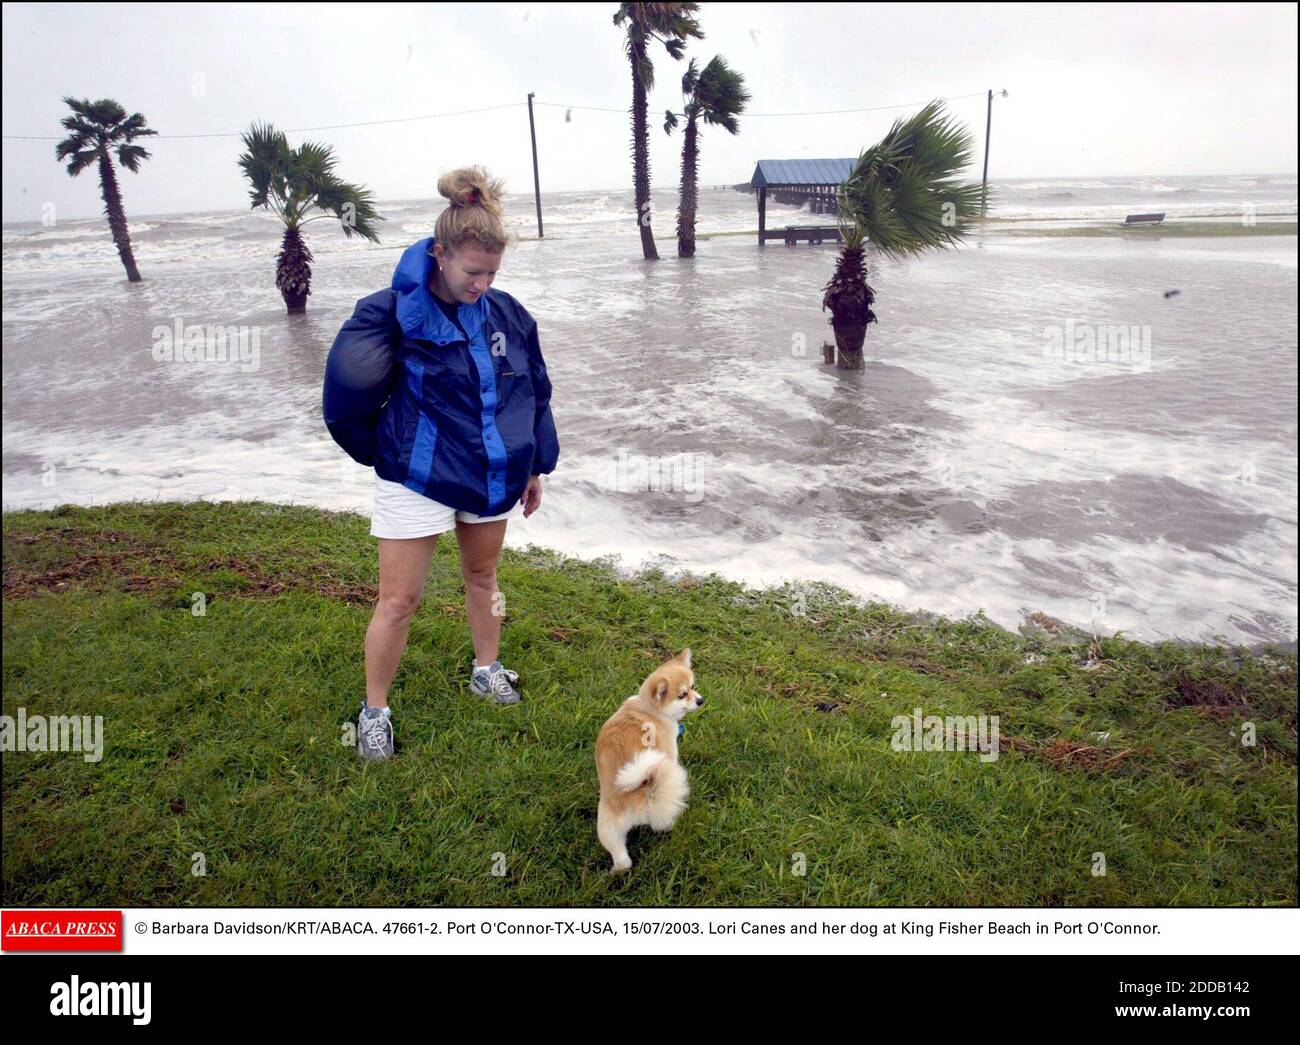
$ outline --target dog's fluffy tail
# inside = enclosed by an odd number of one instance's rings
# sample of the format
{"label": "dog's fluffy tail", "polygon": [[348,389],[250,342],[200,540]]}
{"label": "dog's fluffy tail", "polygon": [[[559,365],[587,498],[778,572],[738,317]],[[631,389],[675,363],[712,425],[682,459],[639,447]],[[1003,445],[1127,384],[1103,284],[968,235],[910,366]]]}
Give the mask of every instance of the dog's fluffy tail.
{"label": "dog's fluffy tail", "polygon": [[688,778],[684,769],[659,750],[648,748],[638,753],[634,759],[621,767],[615,776],[615,785],[620,791],[632,792],[646,786],[647,812],[651,827],[657,830],[667,830],[686,807],[689,790]]}

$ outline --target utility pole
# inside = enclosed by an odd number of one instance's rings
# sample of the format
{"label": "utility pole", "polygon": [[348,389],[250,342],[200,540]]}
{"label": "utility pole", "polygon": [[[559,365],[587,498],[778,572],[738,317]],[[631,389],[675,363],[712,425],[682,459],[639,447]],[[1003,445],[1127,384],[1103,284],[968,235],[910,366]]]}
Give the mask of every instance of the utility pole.
{"label": "utility pole", "polygon": [[[987,98],[986,133],[981,198],[981,220],[986,214],[988,164],[991,132],[991,114],[994,91],[989,88]],[[1002,97],[1006,97],[1008,93],[1004,88],[1000,93]]]}
{"label": "utility pole", "polygon": [[543,237],[543,227],[541,210],[537,152],[533,107],[534,91],[527,94],[528,102],[533,164],[534,170],[534,182],[538,235],[539,239]]}

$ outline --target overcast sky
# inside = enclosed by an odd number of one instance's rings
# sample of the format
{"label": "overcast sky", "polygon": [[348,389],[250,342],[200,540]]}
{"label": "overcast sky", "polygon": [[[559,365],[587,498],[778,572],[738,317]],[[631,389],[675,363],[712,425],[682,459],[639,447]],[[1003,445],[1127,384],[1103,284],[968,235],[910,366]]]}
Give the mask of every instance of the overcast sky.
{"label": "overcast sky", "polygon": [[[14,140],[13,135],[61,136],[62,96],[114,98],[164,136],[239,132],[257,118],[287,130],[512,105],[492,112],[289,135],[334,144],[343,177],[368,185],[380,199],[433,196],[438,173],[462,164],[482,163],[517,193],[532,192],[526,92],[536,92],[536,110],[542,191],[631,187],[629,131],[630,74],[610,3],[369,5],[5,5],[3,11],[3,220],[39,220],[42,203],[53,201],[60,217],[94,216],[102,208],[93,171],[71,180],[54,159],[55,141]],[[990,177],[1293,173],[1297,167],[1297,22],[1295,5],[904,5],[704,3],[699,14],[706,38],[687,47],[702,65],[718,53],[745,76],[752,98],[738,136],[704,128],[700,179],[707,185],[747,181],[758,158],[852,156],[885,133],[893,119],[932,97],[956,98],[950,108],[976,132],[975,178],[982,158],[986,88],[1007,89],[1010,97],[994,99]],[[144,143],[154,154],[140,174],[122,175],[129,215],[246,207],[237,137],[158,139]],[[662,132],[663,111],[681,108],[680,77],[686,67],[655,46],[656,84],[651,96],[652,174],[656,188],[671,189],[676,181],[681,137]],[[871,112],[789,116],[773,115],[901,104],[909,107]]]}

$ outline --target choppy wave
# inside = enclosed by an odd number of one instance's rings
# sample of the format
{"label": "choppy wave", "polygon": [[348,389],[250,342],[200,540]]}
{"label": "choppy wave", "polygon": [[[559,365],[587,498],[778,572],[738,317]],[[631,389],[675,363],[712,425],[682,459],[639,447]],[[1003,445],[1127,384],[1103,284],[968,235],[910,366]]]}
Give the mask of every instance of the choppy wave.
{"label": "choppy wave", "polygon": [[[787,579],[830,580],[860,595],[956,615],[982,610],[1009,628],[1034,609],[1086,626],[1101,602],[1100,628],[1142,638],[1294,639],[1296,630],[1296,251],[1293,239],[1131,242],[983,237],[966,248],[902,262],[872,261],[877,307],[863,374],[845,374],[818,363],[829,329],[819,301],[835,248],[758,249],[746,235],[712,239],[688,265],[669,258],[673,192],[655,194],[661,265],[641,265],[629,190],[544,196],[547,242],[521,237],[498,281],[539,319],[564,452],[541,512],[510,530],[509,541],[729,575],[758,584]],[[142,498],[260,498],[369,512],[372,475],[341,456],[319,423],[319,376],[333,336],[359,297],[388,283],[397,249],[432,223],[437,201],[400,201],[380,247],[347,240],[324,221],[310,227],[316,279],[307,316],[286,318],[272,278],[280,231],[273,218],[236,211],[150,218],[136,245],[147,282],[127,293],[103,220],[59,224],[59,236],[9,237],[36,229],[5,228],[4,472],[6,508]],[[1151,205],[1138,188],[1175,183],[1157,178],[1000,183],[998,214],[1106,216]],[[262,333],[260,369],[161,367],[151,358],[151,330],[176,321],[253,325]],[[1045,355],[1045,336],[1066,322],[1149,327],[1149,365],[1138,370],[1124,359],[1065,362]],[[696,462],[702,497],[622,487],[609,480],[620,448],[643,460]],[[1294,206],[1294,178],[1190,180],[1207,198],[1161,206],[1224,210],[1209,183],[1259,205]],[[743,192],[709,191],[701,194],[701,229],[752,229],[756,202]],[[522,233],[534,220],[531,196],[508,200],[507,220]]]}
{"label": "choppy wave", "polygon": [[[1289,174],[1189,178],[1031,179],[992,182],[990,218],[1086,223],[1119,219],[1137,210],[1160,209],[1172,218],[1238,216],[1249,207],[1261,215],[1295,215],[1297,177]],[[140,264],[175,261],[191,255],[249,257],[276,249],[283,230],[275,216],[264,211],[234,210],[131,218],[130,232]],[[39,223],[9,224],[3,228],[3,266],[5,274],[107,269],[119,264],[103,217],[59,221],[49,228]],[[637,235],[631,190],[543,193],[543,215],[548,238],[591,239]],[[739,232],[756,226],[756,200],[752,194],[706,186],[701,192],[697,228],[700,233]],[[445,201],[430,199],[381,202],[380,248],[429,233]],[[330,222],[317,222],[306,233],[313,251],[366,250],[364,242],[345,238]],[[532,194],[518,193],[506,197],[506,223],[518,236],[536,234]],[[652,198],[653,217],[660,235],[672,229],[677,199],[673,191],[656,191]],[[777,224],[800,212],[799,206],[768,201],[769,225]],[[830,225],[833,219],[828,215],[818,219]]]}

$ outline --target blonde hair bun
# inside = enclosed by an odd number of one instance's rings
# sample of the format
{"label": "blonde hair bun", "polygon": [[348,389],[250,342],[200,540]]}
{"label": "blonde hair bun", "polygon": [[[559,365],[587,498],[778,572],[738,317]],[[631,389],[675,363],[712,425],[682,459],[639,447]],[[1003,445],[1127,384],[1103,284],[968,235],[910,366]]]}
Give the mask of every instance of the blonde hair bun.
{"label": "blonde hair bun", "polygon": [[500,213],[503,181],[491,178],[483,168],[476,166],[456,169],[440,177],[437,187],[439,194],[456,206],[467,206],[478,204]]}
{"label": "blonde hair bun", "polygon": [[504,227],[502,202],[504,181],[492,178],[480,165],[455,169],[441,176],[437,184],[438,193],[451,203],[436,220],[435,233],[438,242],[451,250],[471,241],[486,251],[498,253],[504,249],[510,239]]}

